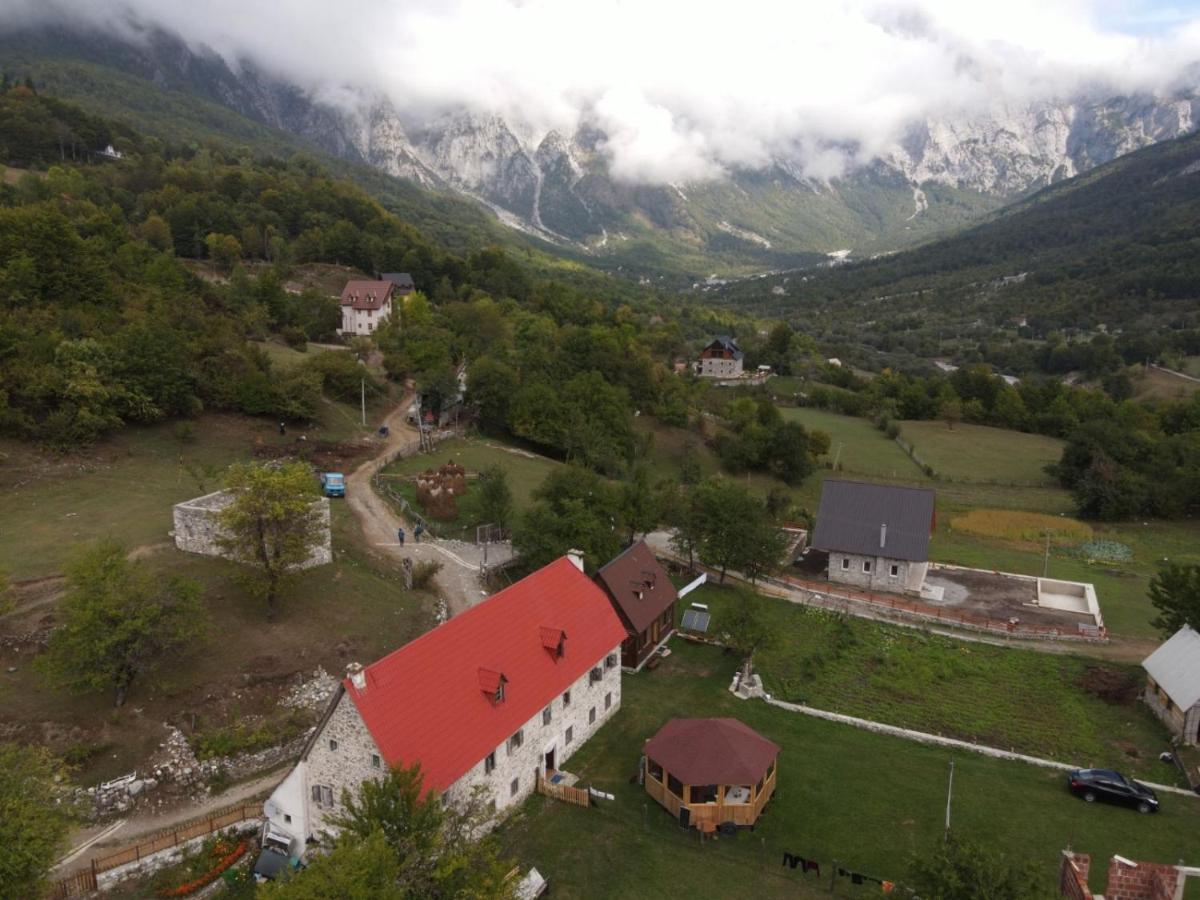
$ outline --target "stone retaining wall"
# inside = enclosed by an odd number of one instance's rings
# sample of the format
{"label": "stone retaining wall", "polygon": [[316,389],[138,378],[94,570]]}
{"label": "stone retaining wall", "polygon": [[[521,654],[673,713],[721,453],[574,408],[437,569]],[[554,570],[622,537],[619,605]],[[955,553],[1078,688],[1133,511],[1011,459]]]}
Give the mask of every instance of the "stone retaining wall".
{"label": "stone retaining wall", "polygon": [[[218,514],[233,501],[232,493],[226,491],[218,491],[177,504],[173,508],[173,534],[176,546],[182,551],[223,558],[233,558],[230,552],[221,547],[220,540],[223,534],[218,522]],[[329,498],[321,497],[313,501],[320,521],[320,540],[301,568],[310,568],[332,562],[332,554]]]}

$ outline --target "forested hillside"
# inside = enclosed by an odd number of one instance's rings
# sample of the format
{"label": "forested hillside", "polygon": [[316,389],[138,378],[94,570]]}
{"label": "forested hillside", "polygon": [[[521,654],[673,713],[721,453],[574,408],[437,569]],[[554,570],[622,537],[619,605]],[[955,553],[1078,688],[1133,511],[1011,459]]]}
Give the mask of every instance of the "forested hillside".
{"label": "forested hillside", "polygon": [[[424,290],[403,311],[394,329],[380,336],[387,369],[395,378],[414,377],[435,390],[458,362],[480,359],[476,382],[496,375],[504,404],[488,406],[495,425],[605,468],[620,467],[629,444],[631,411],[668,403],[664,364],[679,343],[679,327],[641,309],[636,288],[586,271],[565,273],[574,283],[546,278],[500,249],[483,247],[462,256],[448,251],[384,209],[355,185],[333,178],[311,159],[240,156],[218,146],[175,147],[111,126],[20,84],[0,95],[8,162],[59,161],[45,172],[9,172],[0,194],[0,427],[5,433],[62,446],[86,443],[121,425],[221,408],[300,419],[310,417],[322,392],[357,383],[350,354],[278,373],[253,341],[276,333],[302,345],[306,339],[330,339],[340,320],[337,300],[317,291],[289,294],[283,287],[291,266],[331,262],[366,272],[407,270]],[[546,423],[561,416],[567,422],[602,416],[607,427],[563,431]],[[105,160],[87,152],[113,139],[125,158]],[[58,150],[60,140],[78,142],[76,156]],[[187,261],[202,261],[207,279],[195,276]],[[509,421],[509,403],[525,413]]]}
{"label": "forested hillside", "polygon": [[998,332],[1009,326],[1022,340],[1045,340],[1043,349],[1031,344],[997,353],[989,361],[1015,372],[1040,369],[1051,372],[1090,367],[1065,358],[1060,366],[1043,364],[1064,334],[1094,334],[1102,328],[1123,333],[1118,349],[1129,348],[1131,360],[1154,356],[1175,343],[1177,334],[1200,323],[1200,136],[1191,136],[1152,146],[1046,190],[997,214],[992,220],[915,250],[816,273],[796,273],[732,285],[715,298],[754,312],[787,317],[801,329],[847,348],[864,345],[895,365],[956,351],[960,345],[945,341],[1009,343]]}

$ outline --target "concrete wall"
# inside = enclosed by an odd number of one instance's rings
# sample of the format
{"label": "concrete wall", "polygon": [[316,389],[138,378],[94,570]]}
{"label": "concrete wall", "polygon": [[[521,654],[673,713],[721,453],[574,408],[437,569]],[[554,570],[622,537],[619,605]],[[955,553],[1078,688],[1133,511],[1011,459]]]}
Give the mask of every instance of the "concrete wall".
{"label": "concrete wall", "polygon": [[351,306],[342,306],[342,325],[340,330],[343,334],[368,335],[374,332],[389,316],[391,312],[391,303],[387,302],[378,310],[363,310],[355,309]]}
{"label": "concrete wall", "polygon": [[[884,557],[834,552],[829,552],[829,580],[871,590],[896,593],[919,592],[925,578],[928,566],[928,562],[913,562]],[[896,575],[892,575],[892,566],[896,566]],[[864,571],[864,564],[868,565],[870,571]]]}
{"label": "concrete wall", "polygon": [[[230,554],[219,546],[218,539],[222,533],[218,523],[217,514],[233,500],[228,491],[219,491],[178,504],[173,507],[174,536],[176,546],[183,551],[224,558],[231,558]],[[322,497],[313,501],[321,523],[321,539],[302,568],[308,568],[332,562],[332,557],[329,498]]]}

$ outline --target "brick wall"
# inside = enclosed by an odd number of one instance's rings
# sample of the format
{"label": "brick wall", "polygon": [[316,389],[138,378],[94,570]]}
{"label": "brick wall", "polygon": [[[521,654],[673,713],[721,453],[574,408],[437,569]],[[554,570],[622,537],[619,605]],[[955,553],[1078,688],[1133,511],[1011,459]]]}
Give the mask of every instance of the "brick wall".
{"label": "brick wall", "polygon": [[1179,875],[1174,865],[1140,862],[1133,867],[1121,862],[1115,857],[1110,861],[1105,900],[1173,900]]}
{"label": "brick wall", "polygon": [[1088,876],[1090,868],[1090,856],[1086,854],[1075,854],[1069,851],[1063,851],[1060,872],[1059,887],[1061,895],[1072,900],[1092,900],[1093,896],[1088,887]]}

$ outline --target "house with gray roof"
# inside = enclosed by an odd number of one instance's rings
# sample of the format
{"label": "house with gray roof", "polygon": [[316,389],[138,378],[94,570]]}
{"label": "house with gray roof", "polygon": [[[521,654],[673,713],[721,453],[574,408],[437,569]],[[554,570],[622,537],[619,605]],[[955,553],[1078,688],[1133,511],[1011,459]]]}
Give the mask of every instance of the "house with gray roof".
{"label": "house with gray roof", "polygon": [[872,590],[919,594],[927,574],[929,541],[935,525],[935,493],[929,489],[830,479],[824,482],[811,547],[829,554],[828,579]]}
{"label": "house with gray roof", "polygon": [[1142,664],[1148,675],[1147,684],[1143,699],[1183,744],[1200,745],[1200,634],[1186,625],[1145,659]]}
{"label": "house with gray roof", "polygon": [[698,374],[703,377],[722,378],[738,378],[743,374],[744,354],[734,339],[728,336],[721,336],[716,338],[702,349],[698,365]]}

